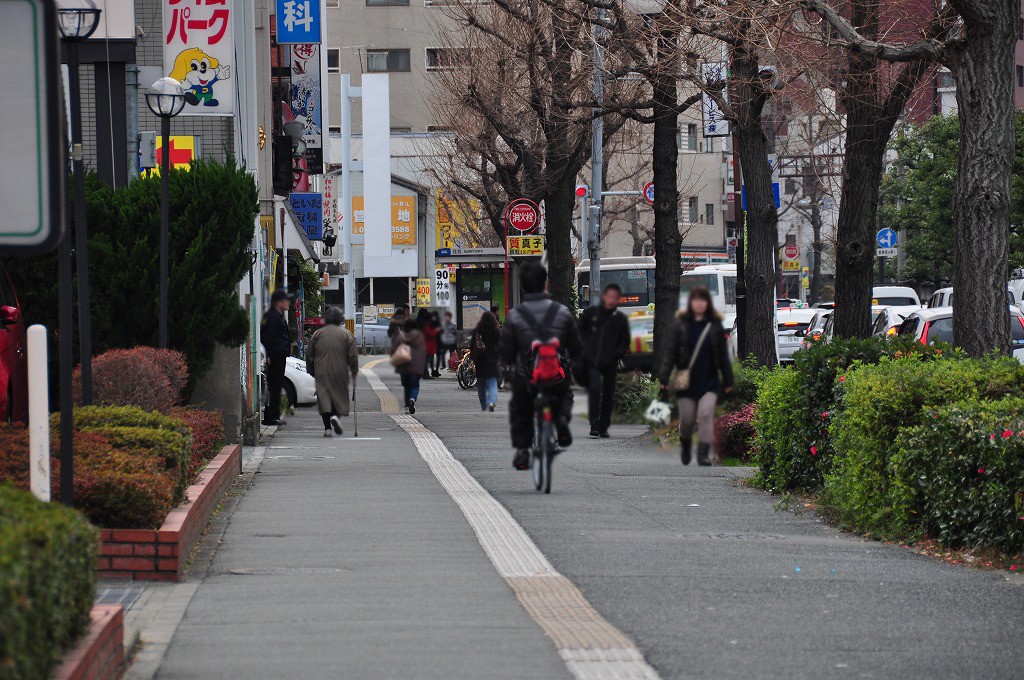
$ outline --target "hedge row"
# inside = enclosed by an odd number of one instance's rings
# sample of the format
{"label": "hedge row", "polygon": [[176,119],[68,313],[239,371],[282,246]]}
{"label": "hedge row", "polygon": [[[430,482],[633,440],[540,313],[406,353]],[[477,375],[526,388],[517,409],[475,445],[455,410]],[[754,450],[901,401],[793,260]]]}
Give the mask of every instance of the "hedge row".
{"label": "hedge row", "polygon": [[929,534],[949,546],[992,547],[1012,553],[1024,551],[1024,407],[1024,366],[1005,356],[974,360],[940,347],[911,346],[882,339],[821,344],[796,355],[796,365],[771,372],[760,384],[756,417],[758,482],[771,491],[797,490],[820,493],[824,504],[842,526],[884,537],[913,539]]}
{"label": "hedge row", "polygon": [[88,627],[90,610],[95,596],[95,567],[98,539],[97,532],[80,514],[57,503],[41,503],[28,493],[0,484],[0,680],[35,680],[48,677],[63,653]]}
{"label": "hedge row", "polygon": [[[180,408],[181,419],[132,407],[90,407],[75,408],[74,454],[75,458],[74,490],[76,506],[97,526],[117,528],[157,528],[172,508],[184,499],[185,488],[194,480],[204,463],[216,455],[222,436],[222,418],[220,414]],[[18,488],[29,489],[28,438],[25,429],[0,426],[0,481],[8,480]],[[51,487],[55,497],[59,496],[58,419],[54,417],[51,466]]]}

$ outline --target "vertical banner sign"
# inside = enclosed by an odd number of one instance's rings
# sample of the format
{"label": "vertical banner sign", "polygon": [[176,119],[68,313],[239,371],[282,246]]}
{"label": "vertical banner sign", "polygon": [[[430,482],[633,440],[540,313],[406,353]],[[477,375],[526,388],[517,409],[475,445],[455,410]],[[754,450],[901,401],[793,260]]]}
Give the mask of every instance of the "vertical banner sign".
{"label": "vertical banner sign", "polygon": [[320,0],[277,0],[276,5],[277,44],[300,44],[321,43],[321,25]]}
{"label": "vertical banner sign", "polygon": [[321,160],[317,163],[314,159],[309,168],[309,174],[319,174],[322,166],[322,125],[320,49],[317,44],[300,44],[291,46],[291,77],[290,104],[296,122],[301,122],[304,127],[303,140],[308,148],[307,155]]}
{"label": "vertical banner sign", "polygon": [[323,240],[323,218],[324,212],[322,194],[311,192],[294,192],[289,195],[290,203],[302,229],[309,240]]}
{"label": "vertical banner sign", "polygon": [[453,301],[452,288],[454,268],[446,265],[437,265],[435,274],[434,291],[435,302],[438,307],[451,308]]}
{"label": "vertical banner sign", "polygon": [[387,74],[364,74],[362,78],[363,150],[364,238],[364,276],[397,276],[392,259],[390,130],[389,78]]}
{"label": "vertical banner sign", "polygon": [[[702,103],[703,133],[705,137],[716,137],[729,136],[729,122],[725,120],[721,109],[715,99],[705,92],[702,96]],[[700,65],[701,81],[706,85],[722,84],[720,97],[727,98],[727,87],[726,83],[728,75],[727,65],[723,62],[705,62]]]}
{"label": "vertical banner sign", "polygon": [[338,235],[340,226],[336,202],[337,202],[337,196],[335,192],[335,183],[336,175],[325,175],[324,180],[323,203],[323,224],[324,228],[331,227]]}
{"label": "vertical banner sign", "polygon": [[228,0],[161,0],[163,23],[163,51],[164,73],[180,82],[186,97],[186,105],[182,113],[186,115],[232,115],[235,109],[235,89],[231,80],[234,58],[233,3]]}
{"label": "vertical banner sign", "polygon": [[428,278],[416,278],[416,307],[429,307],[431,304],[431,280]]}

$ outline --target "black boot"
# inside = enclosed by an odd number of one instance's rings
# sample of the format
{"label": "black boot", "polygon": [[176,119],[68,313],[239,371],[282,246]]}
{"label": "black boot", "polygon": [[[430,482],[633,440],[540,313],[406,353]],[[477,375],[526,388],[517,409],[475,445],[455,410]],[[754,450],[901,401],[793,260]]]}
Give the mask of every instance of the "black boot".
{"label": "black boot", "polygon": [[711,466],[710,449],[710,443],[698,443],[697,457],[699,466]]}
{"label": "black boot", "polygon": [[680,453],[682,465],[690,465],[691,459],[692,439],[683,439],[681,442],[681,451]]}

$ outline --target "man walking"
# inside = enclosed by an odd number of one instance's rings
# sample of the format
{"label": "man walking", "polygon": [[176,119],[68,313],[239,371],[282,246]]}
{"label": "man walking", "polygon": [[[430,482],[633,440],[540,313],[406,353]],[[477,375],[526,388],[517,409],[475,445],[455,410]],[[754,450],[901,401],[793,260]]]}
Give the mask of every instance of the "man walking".
{"label": "man walking", "polygon": [[580,333],[583,340],[583,356],[586,363],[588,382],[590,437],[608,438],[616,382],[618,362],[628,350],[630,342],[629,322],[626,316],[617,309],[622,293],[621,288],[614,282],[604,287],[600,306],[589,306],[579,318]]}
{"label": "man walking", "polygon": [[314,333],[309,343],[306,353],[307,372],[315,378],[318,407],[323,420],[325,437],[344,434],[339,416],[348,416],[350,411],[349,378],[354,382],[358,373],[358,351],[355,339],[349,331],[342,326],[344,319],[343,313],[337,307],[327,306],[324,316],[325,325]]}
{"label": "man walking", "polygon": [[290,307],[290,297],[286,291],[278,289],[271,295],[271,307],[264,315],[261,326],[260,339],[266,353],[266,371],[268,387],[268,395],[264,413],[263,424],[281,426],[286,423],[280,418],[280,403],[287,358],[291,352],[291,339],[288,324],[287,314]]}

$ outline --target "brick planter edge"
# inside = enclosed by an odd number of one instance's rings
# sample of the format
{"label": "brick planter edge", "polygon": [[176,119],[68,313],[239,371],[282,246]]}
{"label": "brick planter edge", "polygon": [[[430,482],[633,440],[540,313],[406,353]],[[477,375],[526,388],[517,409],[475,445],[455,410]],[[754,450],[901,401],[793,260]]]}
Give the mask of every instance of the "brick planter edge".
{"label": "brick planter edge", "polygon": [[189,555],[199,539],[206,523],[241,471],[242,460],[240,444],[225,447],[213,458],[186,492],[186,500],[170,512],[158,530],[105,529],[101,531],[101,543],[97,567],[97,577],[107,579],[178,581]]}
{"label": "brick planter edge", "polygon": [[120,676],[125,657],[123,621],[123,609],[121,605],[94,605],[90,613],[90,625],[84,638],[73,648],[66,653],[61,664],[54,673],[53,680],[112,680]]}

